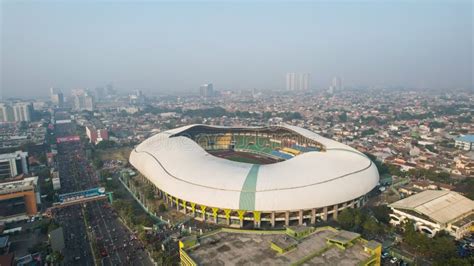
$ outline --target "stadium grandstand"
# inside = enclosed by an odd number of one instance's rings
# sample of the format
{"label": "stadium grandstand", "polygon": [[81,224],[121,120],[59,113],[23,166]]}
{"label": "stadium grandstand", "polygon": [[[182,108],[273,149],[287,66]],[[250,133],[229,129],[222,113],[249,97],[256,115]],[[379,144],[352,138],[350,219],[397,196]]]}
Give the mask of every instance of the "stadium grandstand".
{"label": "stadium grandstand", "polygon": [[146,140],[135,148],[130,155],[130,163],[142,173],[159,194],[173,207],[198,219],[224,225],[239,227],[279,227],[294,224],[313,224],[318,220],[326,220],[331,217],[336,218],[341,209],[358,207],[365,203],[365,195],[377,185],[379,177],[376,167],[365,155],[346,145],[326,138],[302,128],[287,125],[272,127],[222,127],[202,125],[190,125],[160,133]]}

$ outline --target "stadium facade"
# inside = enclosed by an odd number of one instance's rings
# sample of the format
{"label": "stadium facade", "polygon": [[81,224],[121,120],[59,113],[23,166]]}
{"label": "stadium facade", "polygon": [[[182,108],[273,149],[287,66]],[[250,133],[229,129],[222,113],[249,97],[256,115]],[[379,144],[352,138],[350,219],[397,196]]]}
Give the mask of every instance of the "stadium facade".
{"label": "stadium facade", "polygon": [[[287,125],[270,127],[222,127],[202,125],[190,125],[159,133],[144,141],[133,150],[130,156],[130,162],[168,203],[178,210],[202,220],[230,226],[242,227],[252,223],[254,227],[278,227],[293,224],[313,224],[318,220],[326,220],[330,217],[337,219],[338,214],[342,209],[359,207],[365,203],[366,196],[378,183],[379,175],[376,167],[369,158],[355,149],[302,128]],[[248,154],[253,158],[249,162]]]}

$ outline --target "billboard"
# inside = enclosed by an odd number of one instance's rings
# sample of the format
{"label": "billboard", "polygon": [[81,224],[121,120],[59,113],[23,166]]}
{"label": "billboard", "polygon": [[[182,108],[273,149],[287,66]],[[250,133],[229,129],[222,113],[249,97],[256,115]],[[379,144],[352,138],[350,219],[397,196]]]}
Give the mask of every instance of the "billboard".
{"label": "billboard", "polygon": [[80,141],[80,136],[76,135],[72,135],[74,136],[58,137],[56,140],[58,144],[60,143],[69,142]]}

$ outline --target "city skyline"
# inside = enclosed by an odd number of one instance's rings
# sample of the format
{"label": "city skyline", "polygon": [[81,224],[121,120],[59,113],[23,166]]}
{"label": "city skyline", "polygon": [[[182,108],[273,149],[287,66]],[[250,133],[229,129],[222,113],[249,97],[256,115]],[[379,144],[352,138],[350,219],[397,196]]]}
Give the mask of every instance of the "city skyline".
{"label": "city skyline", "polygon": [[[284,74],[291,71],[311,73],[311,89],[326,89],[334,76],[344,77],[345,86],[432,88],[472,88],[472,5],[471,1],[441,2],[370,2],[355,4],[312,2],[289,3],[249,2],[217,3],[213,2],[187,3],[148,2],[139,4],[94,2],[74,3],[39,1],[31,3],[26,2],[2,1],[2,45],[1,94],[3,98],[25,96],[46,96],[48,87],[58,87],[67,91],[73,88],[93,88],[112,81],[118,88],[130,90],[140,88],[149,93],[195,91],[205,80],[213,80],[219,89],[285,89]],[[281,20],[283,16],[290,19]]]}

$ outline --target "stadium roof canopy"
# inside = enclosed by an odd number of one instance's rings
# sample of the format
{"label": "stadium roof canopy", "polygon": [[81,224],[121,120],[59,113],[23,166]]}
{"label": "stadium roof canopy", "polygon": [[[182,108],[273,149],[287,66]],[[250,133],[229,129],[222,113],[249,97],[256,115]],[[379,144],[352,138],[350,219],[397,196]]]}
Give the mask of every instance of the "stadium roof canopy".
{"label": "stadium roof canopy", "polygon": [[411,210],[420,213],[441,224],[449,223],[457,220],[468,214],[473,212],[474,208],[474,201],[471,200],[455,192],[439,190],[427,190],[391,204],[390,207],[397,209],[402,209]]}
{"label": "stadium roof canopy", "polygon": [[[306,129],[292,126],[279,126],[278,128],[295,133],[320,143],[325,147],[323,152],[306,152],[288,160],[272,164],[258,165],[232,161],[211,155],[193,140],[178,134],[195,127],[206,127],[211,131],[217,128],[228,129],[230,128],[201,125],[190,125],[157,134],[144,141],[133,150],[130,156],[130,163],[160,189],[177,198],[211,207],[246,210],[273,211],[308,209],[329,206],[350,201],[366,194],[378,184],[379,177],[376,167],[365,155],[346,145],[323,137]],[[235,130],[257,130],[262,128],[241,128],[235,128]]]}

